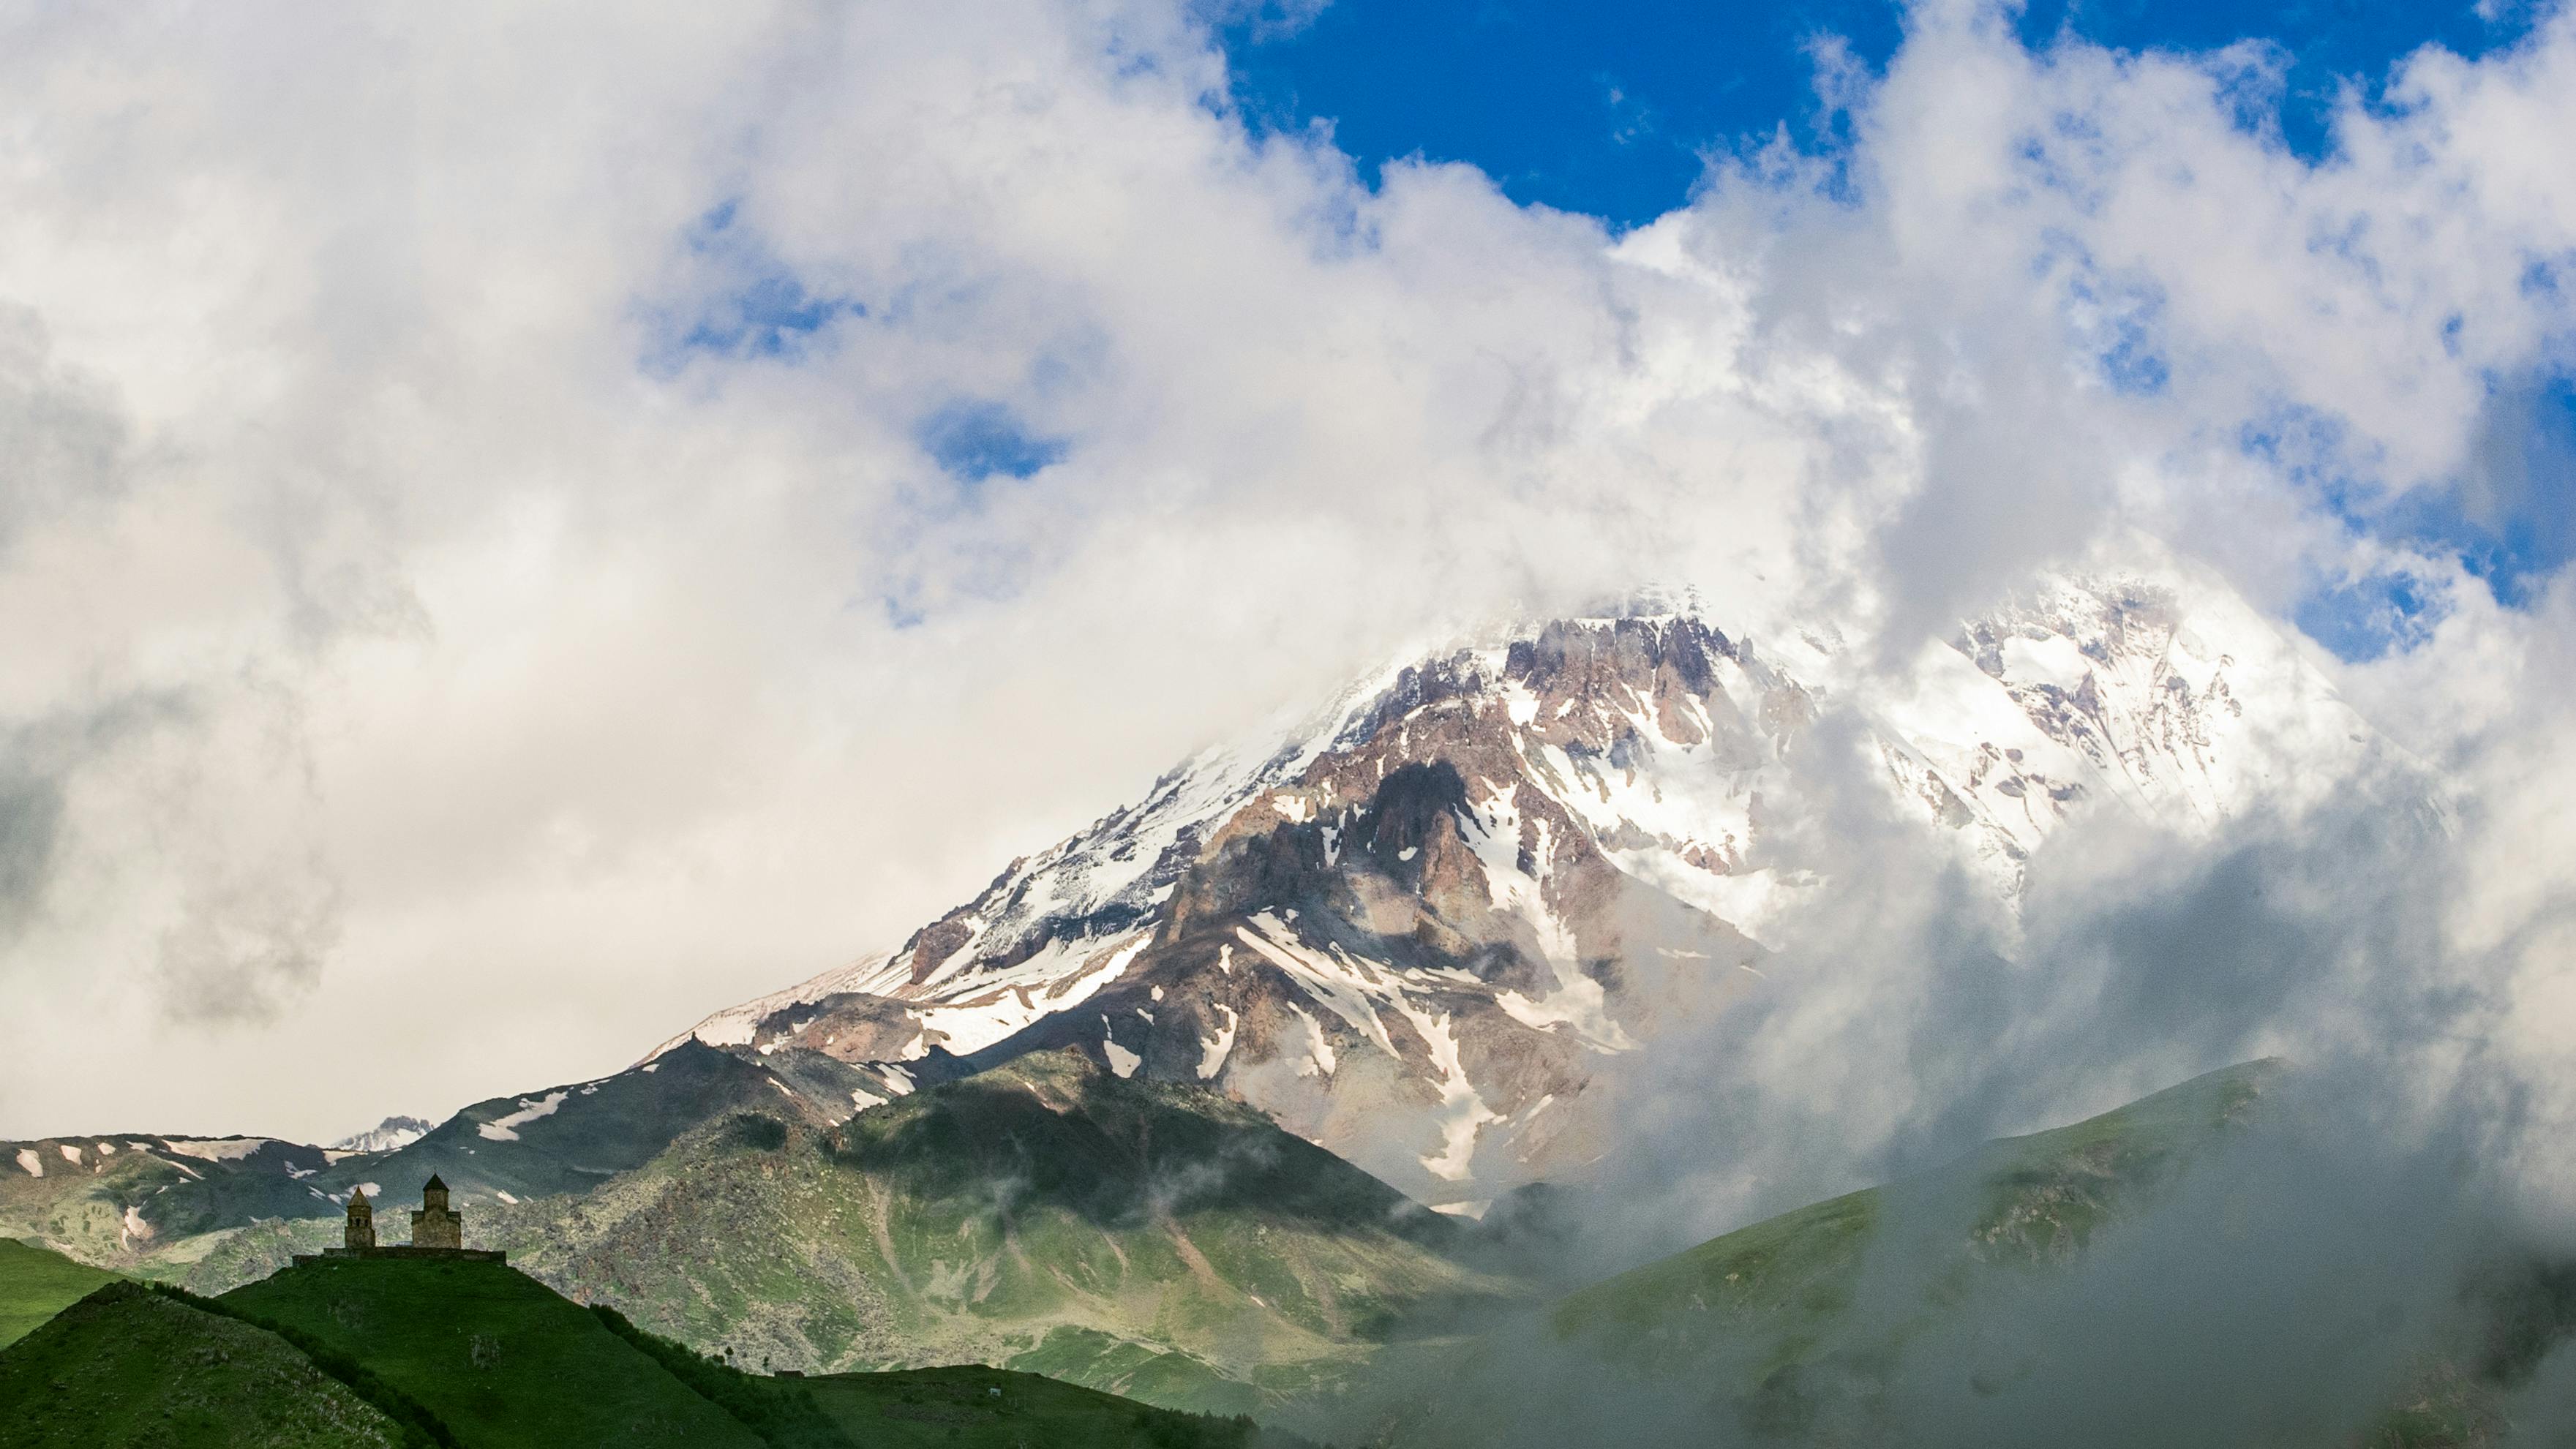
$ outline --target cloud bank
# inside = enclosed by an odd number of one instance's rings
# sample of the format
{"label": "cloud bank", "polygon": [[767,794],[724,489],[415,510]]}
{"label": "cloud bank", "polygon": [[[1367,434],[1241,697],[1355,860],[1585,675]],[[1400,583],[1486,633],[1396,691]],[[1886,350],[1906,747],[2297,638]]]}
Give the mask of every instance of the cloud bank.
{"label": "cloud bank", "polygon": [[[1510,203],[1470,167],[1395,164],[1370,188],[1323,131],[1270,136],[1227,110],[1224,59],[1194,6],[993,2],[965,15],[913,7],[17,7],[0,16],[0,939],[0,1132],[256,1129],[309,1136],[614,1067],[700,1013],[897,939],[1023,853],[1108,808],[1198,743],[1325,687],[1405,639],[1667,579],[1692,580],[1740,632],[1824,620],[1896,657],[2052,562],[2163,538],[2352,655],[2343,686],[2471,800],[2467,871],[2437,930],[2524,961],[2561,951],[2566,828],[2542,802],[2569,776],[2554,398],[2568,373],[2576,186],[2547,139],[2576,131],[2576,22],[2476,63],[2418,54],[2316,165],[2293,158],[2261,120],[2280,56],[2025,49],[1990,10],[1927,4],[1883,76],[1825,69],[1852,143],[1829,156],[1753,142],[1717,156],[1688,204],[1636,232]],[[2510,979],[2535,1019],[2565,986],[2537,967]]]}

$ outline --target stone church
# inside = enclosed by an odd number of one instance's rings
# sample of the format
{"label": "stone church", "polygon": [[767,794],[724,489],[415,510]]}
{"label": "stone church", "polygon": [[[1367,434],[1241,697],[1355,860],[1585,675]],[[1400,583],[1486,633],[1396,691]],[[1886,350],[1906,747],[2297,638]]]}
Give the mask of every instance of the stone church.
{"label": "stone church", "polygon": [[412,1244],[415,1248],[457,1250],[462,1248],[461,1214],[449,1207],[449,1190],[440,1177],[433,1174],[424,1187],[423,1209],[411,1213]]}
{"label": "stone church", "polygon": [[475,1250],[462,1247],[462,1213],[450,1206],[448,1186],[435,1173],[424,1186],[422,1208],[411,1213],[412,1236],[409,1244],[379,1246],[374,1225],[374,1206],[362,1185],[354,1188],[347,1204],[342,1246],[325,1250],[321,1255],[294,1254],[297,1265],[313,1261],[318,1257],[337,1258],[374,1257],[434,1257],[496,1262],[506,1261],[506,1253],[496,1250]]}

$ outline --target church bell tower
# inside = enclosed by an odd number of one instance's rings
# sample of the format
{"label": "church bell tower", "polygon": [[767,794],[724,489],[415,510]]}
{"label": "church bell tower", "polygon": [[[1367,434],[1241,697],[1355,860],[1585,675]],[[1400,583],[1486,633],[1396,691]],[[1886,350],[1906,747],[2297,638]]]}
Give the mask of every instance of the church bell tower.
{"label": "church bell tower", "polygon": [[344,1241],[345,1249],[352,1252],[371,1250],[376,1247],[372,1205],[362,1187],[356,1187],[348,1203]]}

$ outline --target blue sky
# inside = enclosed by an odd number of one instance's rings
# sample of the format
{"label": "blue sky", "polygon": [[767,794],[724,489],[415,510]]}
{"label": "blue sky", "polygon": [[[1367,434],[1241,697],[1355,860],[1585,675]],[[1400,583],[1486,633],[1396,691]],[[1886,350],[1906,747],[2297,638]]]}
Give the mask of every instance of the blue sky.
{"label": "blue sky", "polygon": [[[1548,4],[1522,0],[1335,0],[1300,27],[1241,20],[1226,31],[1235,103],[1257,128],[1292,131],[1323,121],[1372,182],[1386,161],[1408,157],[1475,164],[1516,201],[1590,214],[1620,229],[1643,224],[1688,201],[1707,154],[1758,147],[1783,131],[1802,152],[1830,155],[1848,144],[1848,118],[1818,101],[1820,64],[1880,74],[1905,38],[1903,7],[1874,0],[1819,0],[1787,6],[1619,0]],[[2206,51],[2249,40],[2270,46],[2282,84],[2245,111],[2243,122],[2310,163],[2332,162],[2332,112],[2349,92],[2378,107],[2392,66],[2428,44],[2474,59],[2523,39],[2543,13],[2530,3],[2389,5],[2340,0],[2247,4],[2151,3],[2146,0],[2037,0],[2018,14],[2021,41],[2039,52],[2065,37],[2124,50]],[[2319,490],[2356,531],[2456,558],[2506,605],[2520,608],[2576,551],[2576,392],[2565,369],[2494,383],[2520,400],[2498,409],[2474,477],[2429,480],[2326,479]],[[2446,606],[2440,592],[2402,570],[2356,579],[2322,578],[2296,612],[2302,627],[2345,658],[2369,658],[2419,643]],[[2137,338],[2148,372],[2113,380],[2161,386],[2163,363]]]}
{"label": "blue sky", "polygon": [[[1906,38],[1905,10],[1882,0],[1819,0],[1782,7],[1630,0],[1543,4],[1522,0],[1335,0],[1291,28],[1271,17],[1239,20],[1223,31],[1236,105],[1256,130],[1302,133],[1322,123],[1373,185],[1387,161],[1414,156],[1478,166],[1515,202],[1591,214],[1620,229],[1644,224],[1689,201],[1709,154],[1757,148],[1783,133],[1802,151],[1830,156],[1850,145],[1849,116],[1820,100],[1822,74],[1865,83],[1881,74]],[[2018,12],[2019,39],[2036,52],[2066,39],[2127,50],[2203,52],[2249,40],[2267,47],[2281,84],[2249,98],[2240,123],[2314,165],[2333,163],[2332,115],[2348,94],[2379,107],[2392,66],[2428,44],[2474,59],[2524,38],[2540,13],[2513,0],[2486,16],[2470,5],[2386,6],[2343,1],[2235,5],[2040,0]],[[2561,368],[2493,381],[2501,402],[2474,476],[2431,480],[2340,476],[2322,464],[2283,457],[2286,438],[2265,433],[2248,448],[2309,477],[2320,501],[2356,532],[2455,558],[2508,606],[2524,607],[2576,549],[2576,391]],[[692,353],[793,363],[837,325],[869,318],[865,303],[815,287],[786,268],[728,200],[704,215],[686,243],[691,258],[723,278],[706,313],[666,318],[650,365],[676,369]],[[2360,578],[2322,577],[2293,611],[2305,629],[2340,655],[2365,659],[2419,643],[2447,608],[2444,590],[2399,568]],[[1022,480],[1067,458],[1069,442],[1031,434],[1004,401],[967,397],[940,405],[913,428],[928,460],[972,496],[990,477]],[[2104,379],[2123,392],[2155,394],[2168,378],[2152,305],[2131,312],[2102,360]]]}
{"label": "blue sky", "polygon": [[[1309,23],[1289,32],[1272,22],[1240,20],[1227,31],[1236,102],[1262,125],[1285,129],[1329,119],[1338,144],[1368,169],[1411,154],[1484,168],[1513,199],[1597,215],[1623,227],[1648,221],[1686,200],[1705,150],[1766,138],[1782,125],[1804,149],[1830,149],[1839,123],[1816,103],[1814,56],[1826,40],[1872,71],[1884,66],[1903,38],[1901,8],[1874,0],[1817,0],[1797,5],[1695,4],[1674,0],[1334,0]],[[2491,21],[2466,4],[2382,5],[2353,0],[2247,4],[2039,1],[2020,14],[2023,40],[2040,48],[2062,33],[2122,49],[2208,49],[2251,38],[2277,44],[2291,64],[2269,120],[2292,149],[2314,158],[2330,145],[2325,118],[2346,83],[2372,94],[2393,61],[2429,43],[2475,58],[2524,35],[2535,17],[2529,5],[2506,4]]]}

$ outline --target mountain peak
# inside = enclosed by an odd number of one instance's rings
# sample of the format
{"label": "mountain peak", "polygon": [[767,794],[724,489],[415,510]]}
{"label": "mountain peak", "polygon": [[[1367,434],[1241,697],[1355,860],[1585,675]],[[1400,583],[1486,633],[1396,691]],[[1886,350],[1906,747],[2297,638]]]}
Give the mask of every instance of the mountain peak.
{"label": "mountain peak", "polygon": [[397,1115],[387,1117],[376,1127],[351,1135],[329,1145],[333,1151],[359,1153],[384,1152],[395,1150],[421,1137],[433,1129],[436,1124],[421,1118]]}
{"label": "mountain peak", "polygon": [[2107,806],[2190,832],[2257,801],[2328,789],[2371,749],[2369,732],[2286,640],[2222,588],[2183,574],[2052,575],[1886,679],[1841,663],[1839,635],[1820,626],[1775,649],[1718,627],[1689,589],[1642,589],[1603,615],[1526,621],[1374,671],[1288,733],[1202,752],[1084,831],[1011,864],[975,897],[910,934],[901,947],[708,1019],[696,1039],[761,1054],[794,1047],[878,1070],[902,1064],[984,1067],[1073,1046],[1111,1075],[1202,1084],[1231,1093],[1429,1202],[1477,1199],[1595,1151],[1585,1095],[1600,1065],[1756,987],[1766,938],[1811,895],[1817,875],[1773,817],[1807,787],[1800,737],[1829,708],[1852,716],[1893,804],[2014,910],[2028,857],[2071,818]]}

